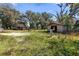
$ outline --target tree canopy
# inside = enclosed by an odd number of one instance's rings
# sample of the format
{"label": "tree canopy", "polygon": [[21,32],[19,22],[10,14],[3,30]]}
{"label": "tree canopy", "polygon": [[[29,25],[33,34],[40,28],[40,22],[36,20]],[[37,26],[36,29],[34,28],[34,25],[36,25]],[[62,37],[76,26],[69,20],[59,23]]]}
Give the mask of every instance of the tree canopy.
{"label": "tree canopy", "polygon": [[5,29],[13,29],[14,27],[15,25],[16,27],[17,19],[20,19],[24,17],[28,19],[30,23],[31,27],[32,28],[36,29],[40,28],[38,27],[40,24],[41,28],[42,29],[43,29],[47,28],[47,24],[51,22],[53,22],[54,16],[57,20],[57,21],[61,23],[61,24],[68,25],[67,27],[70,28],[73,26],[70,26],[74,24],[74,18],[77,18],[75,17],[79,15],[79,3],[63,3],[65,4],[61,3],[56,5],[60,8],[60,11],[56,11],[56,14],[44,12],[40,13],[38,12],[34,12],[30,10],[25,10],[27,11],[23,14],[21,13],[17,10],[15,9],[17,8],[13,8],[15,7],[11,4],[5,4],[7,3],[3,4],[0,4],[0,18],[2,23],[2,27]]}

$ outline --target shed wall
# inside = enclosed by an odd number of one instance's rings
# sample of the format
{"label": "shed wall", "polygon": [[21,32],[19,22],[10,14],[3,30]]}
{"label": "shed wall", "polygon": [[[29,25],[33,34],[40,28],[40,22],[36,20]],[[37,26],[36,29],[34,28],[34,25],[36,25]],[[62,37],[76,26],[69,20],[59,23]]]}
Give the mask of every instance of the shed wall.
{"label": "shed wall", "polygon": [[58,27],[57,25],[57,32],[63,32],[64,30],[64,26],[59,25]]}

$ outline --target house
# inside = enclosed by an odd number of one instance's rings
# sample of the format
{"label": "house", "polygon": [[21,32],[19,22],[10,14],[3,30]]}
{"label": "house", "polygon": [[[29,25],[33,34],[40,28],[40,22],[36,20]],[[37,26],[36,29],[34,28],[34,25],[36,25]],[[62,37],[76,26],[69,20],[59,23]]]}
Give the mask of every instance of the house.
{"label": "house", "polygon": [[61,25],[63,24],[56,22],[52,22],[54,23],[50,23],[46,26],[49,26],[47,27],[49,32],[51,30],[54,32],[66,32],[66,28],[65,25]]}
{"label": "house", "polygon": [[26,28],[23,23],[18,23],[16,27],[18,28],[16,29],[22,30],[26,29]]}
{"label": "house", "polygon": [[74,22],[72,26],[73,26],[73,30],[67,28],[67,25],[62,25],[64,24],[59,23],[56,21],[49,23],[47,29],[48,27],[48,31],[52,30],[54,32],[66,32],[71,31],[75,31],[79,32],[79,20],[75,19],[74,18]]}

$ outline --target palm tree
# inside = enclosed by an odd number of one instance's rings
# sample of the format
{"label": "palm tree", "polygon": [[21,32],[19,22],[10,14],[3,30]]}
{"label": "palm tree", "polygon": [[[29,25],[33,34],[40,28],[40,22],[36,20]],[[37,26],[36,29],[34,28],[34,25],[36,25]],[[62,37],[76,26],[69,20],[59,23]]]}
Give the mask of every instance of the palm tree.
{"label": "palm tree", "polygon": [[65,25],[68,31],[73,29],[74,21],[73,17],[74,19],[76,14],[77,15],[79,12],[79,7],[78,9],[79,4],[67,4],[69,3],[64,4],[60,3],[62,4],[57,4],[60,8],[60,12],[56,11],[56,15],[54,15],[58,21],[59,22],[64,25]]}

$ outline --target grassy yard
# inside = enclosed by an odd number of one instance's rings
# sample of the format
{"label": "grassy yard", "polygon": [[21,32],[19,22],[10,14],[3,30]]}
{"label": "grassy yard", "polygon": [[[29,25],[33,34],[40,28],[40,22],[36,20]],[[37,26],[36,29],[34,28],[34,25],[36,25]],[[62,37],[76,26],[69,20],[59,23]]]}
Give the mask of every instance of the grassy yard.
{"label": "grassy yard", "polygon": [[29,33],[30,35],[15,36],[11,35],[13,36],[9,35],[11,36],[7,35],[1,35],[1,32],[0,35],[0,55],[4,56],[5,55],[10,55],[15,56],[13,55],[18,56],[64,56],[62,55],[69,56],[76,55],[76,56],[78,55],[79,57],[79,35],[78,33],[74,34],[76,33],[69,34],[65,34],[57,33],[52,34],[52,36],[48,33],[44,32],[46,31],[40,30],[33,30],[29,31],[25,30],[19,31],[21,30],[16,31],[12,30],[6,30],[8,31],[4,31],[4,33]]}

